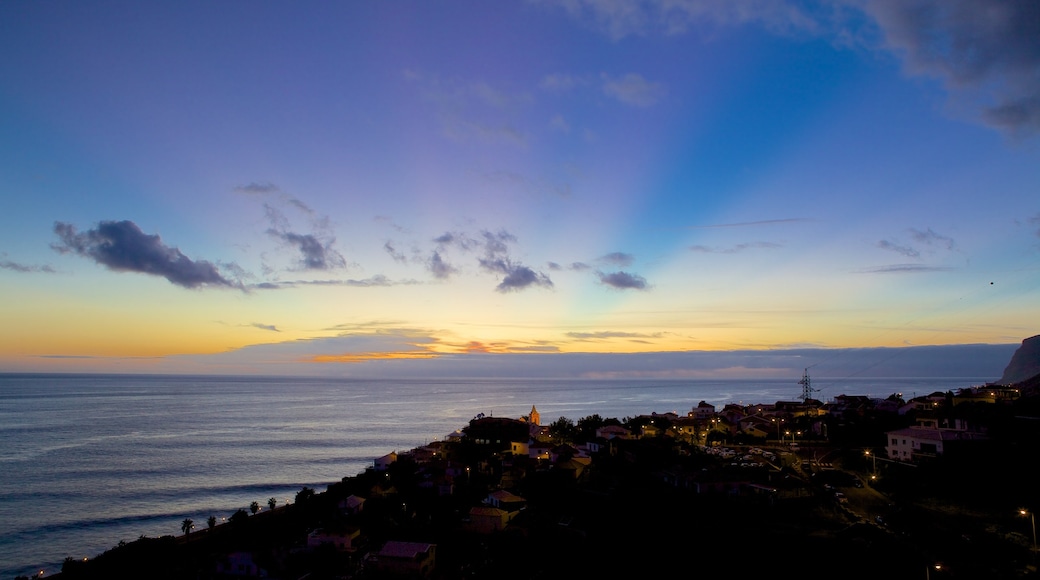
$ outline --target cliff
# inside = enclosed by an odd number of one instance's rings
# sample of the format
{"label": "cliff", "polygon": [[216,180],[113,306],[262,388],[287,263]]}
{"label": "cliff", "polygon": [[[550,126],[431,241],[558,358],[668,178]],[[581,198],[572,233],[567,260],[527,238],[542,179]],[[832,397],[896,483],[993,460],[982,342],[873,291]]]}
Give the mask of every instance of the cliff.
{"label": "cliff", "polygon": [[1001,378],[998,382],[1002,384],[1016,384],[1032,379],[1040,375],[1040,334],[1023,340],[1022,344],[1014,353],[1011,360],[1005,369]]}

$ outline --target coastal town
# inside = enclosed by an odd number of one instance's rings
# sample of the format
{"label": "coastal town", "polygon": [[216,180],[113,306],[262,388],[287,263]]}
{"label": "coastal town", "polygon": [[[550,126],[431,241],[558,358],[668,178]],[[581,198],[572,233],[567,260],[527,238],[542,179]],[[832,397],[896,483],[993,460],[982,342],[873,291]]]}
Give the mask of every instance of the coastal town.
{"label": "coastal town", "polygon": [[318,492],[305,486],[288,505],[255,503],[224,521],[181,522],[180,534],[127,542],[91,559],[66,559],[60,578],[277,578],[281,579],[412,578],[570,578],[645,572],[688,575],[793,573],[802,578],[1012,578],[1036,576],[1036,477],[1030,459],[1039,441],[1040,371],[1035,368],[1037,340],[1031,339],[1029,351],[1008,366],[1027,379],[905,398],[898,392],[882,398],[843,394],[826,403],[813,399],[807,373],[801,400],[717,407],[701,400],[684,413],[665,412],[622,418],[542,418],[535,403],[524,417],[475,416],[466,426],[436,442],[376,458],[370,468]]}

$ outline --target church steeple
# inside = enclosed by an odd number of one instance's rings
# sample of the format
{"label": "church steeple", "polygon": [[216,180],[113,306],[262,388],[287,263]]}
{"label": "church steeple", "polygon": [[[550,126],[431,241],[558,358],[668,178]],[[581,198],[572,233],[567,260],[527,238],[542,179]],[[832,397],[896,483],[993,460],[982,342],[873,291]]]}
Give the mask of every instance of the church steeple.
{"label": "church steeple", "polygon": [[540,415],[533,404],[530,416],[530,423],[537,426],[540,425]]}

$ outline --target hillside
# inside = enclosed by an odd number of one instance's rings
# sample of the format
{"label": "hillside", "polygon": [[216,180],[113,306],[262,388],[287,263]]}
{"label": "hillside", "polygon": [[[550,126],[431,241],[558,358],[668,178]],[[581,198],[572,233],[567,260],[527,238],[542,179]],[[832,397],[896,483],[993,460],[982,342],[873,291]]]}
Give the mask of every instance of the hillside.
{"label": "hillside", "polygon": [[1040,376],[1040,334],[1021,341],[1021,346],[1016,350],[998,382],[1002,384],[1015,384],[1025,382]]}

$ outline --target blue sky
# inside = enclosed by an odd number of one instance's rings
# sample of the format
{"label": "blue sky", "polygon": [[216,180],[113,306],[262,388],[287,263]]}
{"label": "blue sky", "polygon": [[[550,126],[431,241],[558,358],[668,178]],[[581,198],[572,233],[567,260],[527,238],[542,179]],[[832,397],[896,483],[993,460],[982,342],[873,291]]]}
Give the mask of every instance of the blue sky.
{"label": "blue sky", "polygon": [[[737,375],[751,367],[719,355],[716,369],[655,353],[774,353],[802,349],[864,349],[973,344],[1016,345],[1040,325],[1040,8],[1035,1],[857,1],[544,0],[505,2],[8,2],[0,5],[0,249],[0,371],[229,372],[379,376],[385,372],[464,374],[477,361],[543,361],[562,375],[671,376]],[[647,356],[639,371],[613,363]]]}

